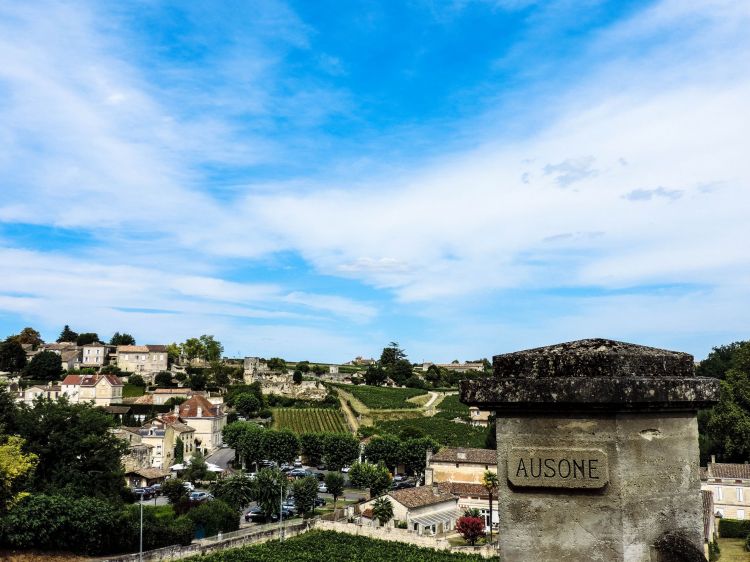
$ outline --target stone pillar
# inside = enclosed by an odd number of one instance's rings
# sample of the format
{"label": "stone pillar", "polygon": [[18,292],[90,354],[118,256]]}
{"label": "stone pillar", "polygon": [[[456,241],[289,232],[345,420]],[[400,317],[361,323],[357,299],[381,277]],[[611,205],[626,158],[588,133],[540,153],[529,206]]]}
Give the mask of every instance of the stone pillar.
{"label": "stone pillar", "polygon": [[677,547],[703,550],[697,421],[696,411],[717,402],[719,390],[718,380],[695,377],[692,355],[600,339],[589,339],[493,357],[494,379],[461,382],[461,400],[466,404],[497,411],[499,541],[500,559],[516,562],[533,561],[603,561],[654,562],[668,559],[658,551],[666,536],[686,543]]}

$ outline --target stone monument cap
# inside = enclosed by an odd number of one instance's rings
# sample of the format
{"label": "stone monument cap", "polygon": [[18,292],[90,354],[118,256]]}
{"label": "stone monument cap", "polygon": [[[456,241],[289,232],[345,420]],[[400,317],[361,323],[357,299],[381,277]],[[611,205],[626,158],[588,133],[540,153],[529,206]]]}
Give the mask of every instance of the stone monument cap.
{"label": "stone monument cap", "polygon": [[528,411],[612,409],[684,409],[693,410],[709,406],[719,400],[719,380],[695,376],[693,358],[690,354],[604,339],[586,339],[500,355],[493,357],[494,378],[461,382],[461,401],[467,404],[497,411]]}

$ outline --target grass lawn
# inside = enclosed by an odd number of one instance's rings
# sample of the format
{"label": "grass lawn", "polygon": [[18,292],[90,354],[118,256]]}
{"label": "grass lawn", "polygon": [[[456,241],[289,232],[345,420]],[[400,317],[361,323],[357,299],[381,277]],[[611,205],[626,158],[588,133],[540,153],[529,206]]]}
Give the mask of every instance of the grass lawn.
{"label": "grass lawn", "polygon": [[720,538],[718,539],[721,552],[719,562],[750,562],[750,552],[746,551],[744,547],[744,540],[735,538]]}
{"label": "grass lawn", "polygon": [[125,384],[123,388],[123,398],[138,397],[143,396],[145,392],[145,387],[128,384]]}

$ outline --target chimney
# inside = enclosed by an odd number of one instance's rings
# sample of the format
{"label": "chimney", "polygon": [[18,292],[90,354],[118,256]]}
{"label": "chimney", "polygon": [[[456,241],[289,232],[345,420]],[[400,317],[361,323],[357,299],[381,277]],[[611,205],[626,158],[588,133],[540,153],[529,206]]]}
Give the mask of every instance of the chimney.
{"label": "chimney", "polygon": [[715,464],[716,462],[715,455],[711,455],[711,464]]}
{"label": "chimney", "polygon": [[197,408],[197,417],[202,417],[202,408],[203,407],[199,406]]}
{"label": "chimney", "polygon": [[179,406],[180,405],[176,404],[174,406],[174,413],[175,415],[179,415]]}

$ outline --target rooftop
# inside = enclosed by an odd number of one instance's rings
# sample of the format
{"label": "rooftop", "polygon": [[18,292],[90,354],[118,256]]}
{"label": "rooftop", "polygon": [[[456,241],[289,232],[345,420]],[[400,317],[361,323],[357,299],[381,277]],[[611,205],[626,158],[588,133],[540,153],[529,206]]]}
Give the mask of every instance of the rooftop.
{"label": "rooftop", "polygon": [[179,415],[183,418],[210,417],[218,417],[221,412],[221,407],[214,405],[204,397],[199,395],[194,395],[179,406]]}
{"label": "rooftop", "polygon": [[[747,479],[750,480],[750,464],[730,463],[717,463],[709,462],[706,469],[705,476],[707,478]],[[701,473],[702,477],[704,473],[702,468]]]}
{"label": "rooftop", "polygon": [[472,448],[453,448],[443,447],[431,457],[433,461],[457,463],[469,463],[497,465],[497,454],[496,450]]}
{"label": "rooftop", "polygon": [[481,499],[488,499],[489,495],[487,490],[482,484],[461,482],[441,482],[437,484],[440,490],[446,493],[450,493],[457,496],[464,497],[477,497]]}
{"label": "rooftop", "polygon": [[421,486],[419,487],[391,491],[387,494],[409,509],[417,508],[449,501],[456,501],[456,496],[449,492],[440,490],[437,486]]}

